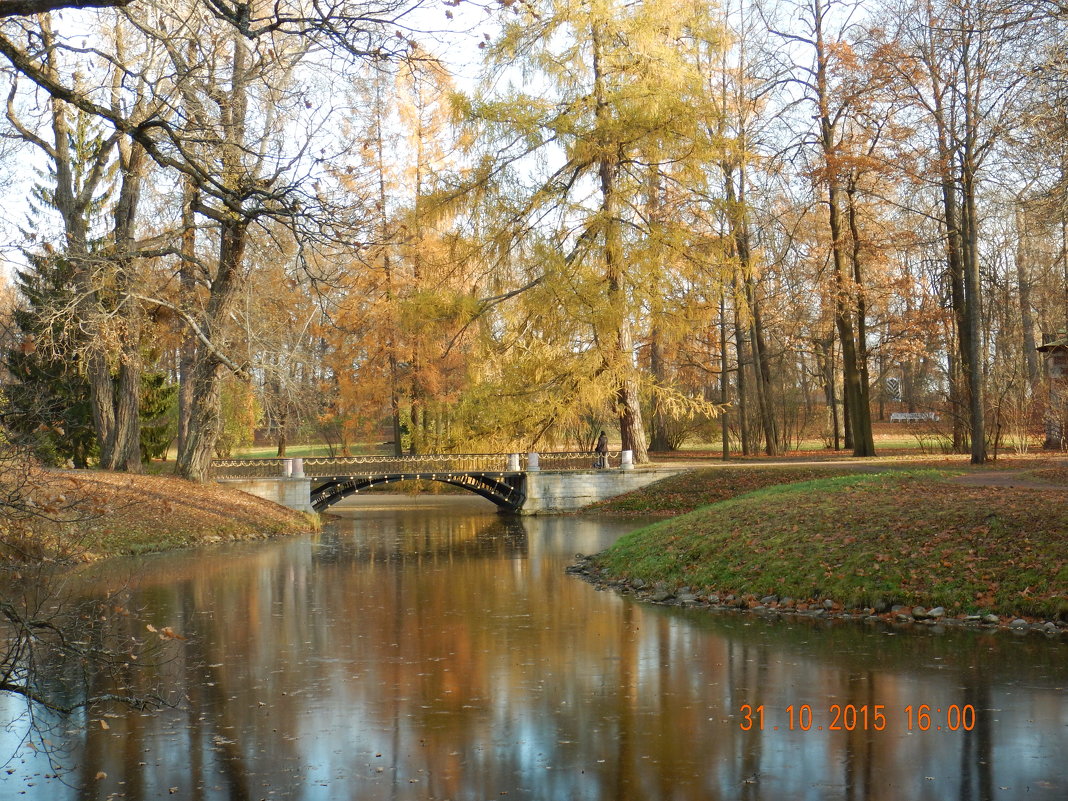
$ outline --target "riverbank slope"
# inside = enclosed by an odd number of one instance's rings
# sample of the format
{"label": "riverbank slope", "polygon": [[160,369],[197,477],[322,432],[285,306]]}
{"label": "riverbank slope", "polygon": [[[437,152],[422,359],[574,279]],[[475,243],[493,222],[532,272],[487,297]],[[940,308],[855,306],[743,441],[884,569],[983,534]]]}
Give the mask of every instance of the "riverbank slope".
{"label": "riverbank slope", "polygon": [[126,474],[87,470],[35,470],[27,477],[24,509],[15,518],[0,520],[0,561],[90,561],[109,556],[167,550],[219,542],[254,539],[313,530],[319,526],[315,518],[217,484],[197,484],[176,477]]}
{"label": "riverbank slope", "polygon": [[676,496],[678,510],[712,497],[713,503],[629,534],[587,563],[598,581],[634,588],[659,588],[661,594],[723,599],[731,595],[733,604],[888,611],[895,605],[943,608],[948,616],[990,614],[1068,620],[1068,490],[1053,483],[1060,471],[1022,474],[1015,480],[975,482],[965,471],[903,470],[873,474],[841,474],[789,484],[797,478],[809,479],[811,471],[722,469],[704,470],[670,479],[627,498],[606,502],[603,511],[647,511],[666,514]]}

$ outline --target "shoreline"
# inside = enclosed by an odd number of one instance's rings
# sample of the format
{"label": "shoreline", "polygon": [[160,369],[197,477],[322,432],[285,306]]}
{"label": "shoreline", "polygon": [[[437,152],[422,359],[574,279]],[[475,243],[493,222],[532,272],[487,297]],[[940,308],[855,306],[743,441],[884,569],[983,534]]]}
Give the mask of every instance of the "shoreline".
{"label": "shoreline", "polygon": [[880,623],[897,629],[912,630],[919,625],[937,634],[946,627],[977,632],[1003,631],[1018,634],[1041,634],[1053,642],[1068,634],[1068,622],[993,614],[949,616],[942,607],[894,605],[881,612],[872,607],[847,607],[831,599],[808,599],[800,601],[776,596],[757,597],[750,593],[739,595],[730,592],[705,594],[696,594],[688,586],[672,590],[662,581],[648,586],[642,579],[625,580],[606,576],[605,571],[596,565],[596,555],[575,554],[576,561],[565,568],[565,572],[591,584],[599,591],[613,591],[621,597],[631,597],[639,603],[668,607],[703,610],[712,613],[733,613],[750,614],[764,620],[775,621],[784,619],[862,623]]}
{"label": "shoreline", "polygon": [[614,516],[647,515],[656,521],[635,529],[598,554],[582,557],[567,570],[595,584],[653,603],[755,611],[765,614],[878,619],[895,624],[955,623],[1030,630],[1034,626],[1050,634],[1068,629],[1068,475],[1062,464],[1036,471],[895,470],[873,473],[849,470],[815,471],[810,464],[793,470],[700,469],[593,506],[586,511]]}

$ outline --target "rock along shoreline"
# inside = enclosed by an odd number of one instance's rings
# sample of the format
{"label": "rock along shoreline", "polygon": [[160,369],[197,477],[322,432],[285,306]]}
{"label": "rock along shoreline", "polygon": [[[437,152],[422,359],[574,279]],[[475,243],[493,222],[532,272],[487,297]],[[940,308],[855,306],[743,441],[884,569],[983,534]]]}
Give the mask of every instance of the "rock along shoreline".
{"label": "rock along shoreline", "polygon": [[759,597],[751,593],[717,592],[703,592],[687,587],[671,587],[663,582],[648,583],[640,578],[625,580],[607,576],[594,562],[594,557],[579,553],[565,571],[592,584],[600,591],[612,590],[621,595],[631,596],[640,602],[666,606],[702,609],[714,612],[739,612],[752,614],[771,621],[787,617],[797,619],[854,621],[889,624],[895,628],[910,628],[922,626],[937,634],[948,626],[979,631],[1001,630],[1017,634],[1040,634],[1049,639],[1068,642],[1068,622],[1030,619],[992,614],[949,616],[944,608],[900,605],[878,602],[874,607],[846,608],[833,599],[797,599],[772,595]]}

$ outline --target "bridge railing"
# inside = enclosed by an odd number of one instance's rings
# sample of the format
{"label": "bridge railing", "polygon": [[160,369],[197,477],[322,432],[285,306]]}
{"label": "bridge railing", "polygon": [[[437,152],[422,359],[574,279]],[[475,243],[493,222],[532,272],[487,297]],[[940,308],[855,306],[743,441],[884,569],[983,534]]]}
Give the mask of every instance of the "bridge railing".
{"label": "bridge railing", "polygon": [[[620,467],[620,452],[610,452],[604,454],[605,460],[604,465],[599,461],[602,455],[594,452],[573,451],[571,452],[559,452],[537,453],[538,468],[545,471],[570,470],[587,470],[602,467]],[[527,455],[528,469],[530,466],[530,454]]]}
{"label": "bridge railing", "polygon": [[213,459],[211,463],[212,476],[216,479],[223,478],[252,478],[265,477],[276,478],[286,475],[285,469],[286,463],[291,460],[280,458],[257,458],[253,459]]}
{"label": "bridge railing", "polygon": [[527,470],[533,471],[586,470],[601,467],[628,467],[627,461],[620,452],[610,452],[603,455],[592,452],[572,451],[519,454],[428,454],[408,456],[362,455],[342,457],[311,457],[300,459],[274,458],[240,459],[212,459],[212,473],[214,478],[274,478],[295,475],[314,477],[353,474],[370,474],[472,472],[500,473]]}
{"label": "bridge railing", "polygon": [[302,475],[311,477],[347,474],[426,473],[447,472],[508,472],[522,469],[518,455],[500,454],[427,454],[410,456],[360,455],[344,457],[308,457],[300,459],[274,458],[240,459],[212,459],[213,478],[237,478],[280,477],[293,475],[295,471]]}
{"label": "bridge railing", "polygon": [[450,472],[503,472],[519,469],[509,465],[509,454],[423,454],[408,456],[391,456],[361,455],[346,457],[313,457],[303,459],[304,473],[310,476],[333,475],[348,473],[405,473]]}

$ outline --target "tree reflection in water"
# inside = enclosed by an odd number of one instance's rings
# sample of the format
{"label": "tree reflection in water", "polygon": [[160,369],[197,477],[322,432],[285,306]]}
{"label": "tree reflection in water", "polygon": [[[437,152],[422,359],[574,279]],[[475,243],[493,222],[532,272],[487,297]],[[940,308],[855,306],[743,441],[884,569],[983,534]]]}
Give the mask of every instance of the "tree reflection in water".
{"label": "tree reflection in water", "polygon": [[[135,601],[148,618],[191,635],[157,676],[187,696],[181,708],[149,714],[116,710],[108,728],[90,726],[71,735],[64,779],[84,791],[69,789],[25,749],[0,776],[0,797],[63,798],[222,798],[601,799],[983,799],[995,796],[1064,799],[1068,780],[1064,645],[1034,637],[968,632],[896,632],[877,626],[809,621],[771,622],[757,617],[648,606],[594,588],[564,573],[575,552],[596,552],[629,525],[571,517],[520,520],[460,501],[433,499],[399,511],[372,506],[349,512],[318,537],[281,540],[97,566],[85,579],[87,592],[100,592],[136,576]],[[906,731],[905,706],[971,704],[979,711],[975,732]],[[830,705],[884,706],[887,730],[828,731]],[[741,705],[764,705],[765,730],[741,730]],[[789,730],[786,709],[812,707],[811,730]],[[19,725],[0,733],[0,747],[13,751]]]}

